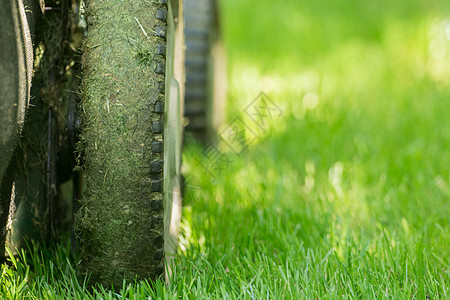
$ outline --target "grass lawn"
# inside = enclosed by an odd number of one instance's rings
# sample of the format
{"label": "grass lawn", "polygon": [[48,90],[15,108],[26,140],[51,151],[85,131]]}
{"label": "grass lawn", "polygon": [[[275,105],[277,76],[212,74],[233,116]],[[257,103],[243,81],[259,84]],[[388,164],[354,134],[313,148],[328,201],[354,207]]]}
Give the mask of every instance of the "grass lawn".
{"label": "grass lawn", "polygon": [[[368,1],[222,0],[224,35],[227,47],[229,74],[229,113],[223,136],[230,146],[223,142],[215,149],[192,145],[185,150],[184,167],[188,184],[180,240],[179,256],[171,284],[142,282],[117,288],[116,293],[98,288],[88,293],[85,281],[77,279],[68,246],[60,245],[41,252],[35,250],[2,267],[0,293],[3,297],[39,299],[146,299],[150,297],[178,298],[287,299],[316,298],[320,299],[359,298],[450,299],[450,2],[444,0]],[[248,114],[262,102],[251,103],[263,91],[272,111],[259,118]],[[246,140],[237,145],[227,135],[229,128],[246,129]]]}

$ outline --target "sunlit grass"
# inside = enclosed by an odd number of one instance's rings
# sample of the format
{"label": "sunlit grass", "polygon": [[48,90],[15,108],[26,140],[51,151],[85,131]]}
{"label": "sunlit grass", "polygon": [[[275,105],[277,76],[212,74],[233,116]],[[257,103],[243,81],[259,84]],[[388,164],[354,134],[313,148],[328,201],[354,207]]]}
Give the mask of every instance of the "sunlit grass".
{"label": "sunlit grass", "polygon": [[[99,289],[88,292],[66,261],[65,251],[50,255],[37,263],[44,266],[40,269],[28,268],[22,257],[17,265],[3,269],[2,293],[40,298],[51,297],[138,299],[148,296],[170,298],[247,298],[251,299],[360,298],[447,299],[450,295],[450,233],[449,229],[450,201],[450,23],[450,6],[444,1],[363,1],[246,1],[228,0],[222,2],[229,61],[229,115],[223,130],[238,117],[257,135],[241,153],[235,153],[223,142],[218,145],[219,153],[227,158],[217,164],[202,155],[203,145],[188,146],[183,157],[187,184],[178,263],[170,285],[143,283],[122,287],[116,294]],[[283,112],[267,121],[268,126],[261,131],[244,110],[263,91]],[[59,270],[58,276],[50,277],[52,270]],[[59,263],[50,266],[51,257]]]}
{"label": "sunlit grass", "polygon": [[[411,14],[403,14],[403,6],[386,4],[383,8],[359,5],[353,10],[343,6],[336,12],[329,3],[311,4],[308,11],[301,8],[304,4],[275,2],[260,4],[248,1],[244,4],[224,4],[230,11],[230,26],[226,30],[232,61],[230,75],[231,122],[236,115],[251,124],[243,109],[263,90],[283,111],[283,115],[271,121],[271,128],[263,132],[261,140],[239,155],[225,149],[224,153],[236,160],[224,175],[210,182],[207,173],[192,160],[190,175],[201,179],[197,186],[203,186],[203,200],[186,209],[188,227],[202,236],[202,252],[218,246],[233,249],[242,257],[253,257],[264,254],[283,265],[305,270],[304,258],[296,259],[302,251],[312,250],[326,265],[316,264],[317,276],[308,288],[300,288],[302,295],[347,295],[354,297],[379,289],[371,296],[409,296],[430,294],[433,289],[442,297],[448,293],[449,261],[449,233],[448,228],[450,168],[449,136],[450,126],[447,115],[450,109],[448,75],[450,57],[447,15],[432,6],[426,11],[419,2],[410,3]],[[384,279],[370,280],[373,269]],[[235,22],[242,13],[246,22]],[[198,148],[187,153],[197,157]],[[324,283],[323,291],[313,285]],[[267,13],[266,19],[261,17],[262,11]],[[348,268],[357,271],[351,276]],[[295,299],[295,293],[285,292]],[[424,10],[414,11],[415,6]]]}

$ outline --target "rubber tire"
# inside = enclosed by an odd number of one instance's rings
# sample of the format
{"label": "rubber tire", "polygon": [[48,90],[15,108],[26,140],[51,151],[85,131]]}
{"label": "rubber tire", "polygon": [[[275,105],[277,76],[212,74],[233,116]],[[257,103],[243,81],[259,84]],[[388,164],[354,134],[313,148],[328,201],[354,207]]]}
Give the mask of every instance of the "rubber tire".
{"label": "rubber tire", "polygon": [[13,158],[22,129],[29,100],[29,96],[33,66],[33,55],[31,37],[23,1],[10,0],[3,1],[0,13],[0,19],[2,23],[0,34],[0,151],[0,237],[0,258],[4,253],[4,245],[7,231],[6,224],[10,208],[11,196],[11,190],[13,185],[14,171],[14,166]]}
{"label": "rubber tire", "polygon": [[123,280],[158,279],[164,274],[176,253],[177,233],[181,209],[180,188],[181,134],[181,100],[183,96],[182,23],[181,5],[176,1],[160,1],[144,2],[139,0],[115,1],[86,0],[86,13],[88,25],[88,34],[84,44],[83,64],[82,103],[80,109],[82,113],[82,130],[77,150],[83,161],[82,170],[84,180],[87,184],[75,222],[82,258],[81,265],[84,272],[89,273],[92,281],[107,286],[122,286]]}
{"label": "rubber tire", "polygon": [[[61,93],[63,82],[68,79],[65,73],[59,73],[59,59],[67,48],[66,43],[62,43],[66,33],[64,22],[69,18],[68,3],[64,3],[61,10],[55,13],[47,14],[42,19],[43,1],[28,0],[18,2],[24,6],[28,28],[34,46],[39,45],[45,49],[34,69],[32,63],[28,65],[33,74],[30,105],[26,111],[26,117],[16,151],[15,159],[16,163],[13,168],[14,190],[9,212],[6,241],[6,246],[12,251],[8,254],[15,255],[28,246],[31,241],[46,244],[57,242],[63,234],[62,225],[63,220],[67,232],[71,223],[70,213],[62,201],[57,201],[57,190],[60,186],[58,180],[65,181],[69,178],[57,170],[57,163],[64,164],[69,164],[68,169],[73,170],[72,160],[57,159],[57,154],[61,148],[58,144],[69,145],[67,139],[63,139],[58,127],[62,128],[61,117],[65,103],[60,99],[66,99],[65,95]],[[56,6],[57,2],[47,0],[48,6]],[[73,151],[67,150],[69,158],[73,155]],[[49,105],[56,100],[59,105]],[[22,33],[22,38],[26,37],[26,33]],[[68,52],[64,57],[69,57]]]}
{"label": "rubber tire", "polygon": [[221,37],[220,28],[220,21],[218,9],[218,5],[216,0],[185,0],[184,5],[185,32],[186,46],[186,57],[185,66],[186,70],[185,103],[185,110],[184,115],[187,121],[186,131],[191,132],[195,138],[204,142],[214,139],[218,128],[225,118],[226,80],[226,64],[224,50]]}

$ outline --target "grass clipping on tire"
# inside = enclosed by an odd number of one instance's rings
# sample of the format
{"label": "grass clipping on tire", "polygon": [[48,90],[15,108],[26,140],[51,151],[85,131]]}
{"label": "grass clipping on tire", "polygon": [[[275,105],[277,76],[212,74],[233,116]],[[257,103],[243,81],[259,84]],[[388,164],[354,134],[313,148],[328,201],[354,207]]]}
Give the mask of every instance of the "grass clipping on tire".
{"label": "grass clipping on tire", "polygon": [[165,39],[154,30],[165,28],[165,21],[156,18],[156,11],[167,9],[158,2],[134,0],[117,1],[111,0],[86,0],[86,16],[88,24],[88,35],[84,43],[83,66],[82,102],[80,106],[83,124],[77,149],[82,161],[82,171],[87,188],[81,201],[75,224],[80,244],[83,270],[91,275],[91,280],[106,286],[122,286],[123,279],[132,280],[136,279],[155,278],[164,272],[163,241],[163,214],[160,205],[152,205],[152,201],[161,203],[162,197],[161,191],[151,192],[152,181],[161,179],[162,173],[150,174],[149,166],[151,162],[163,160],[163,153],[152,151],[152,146],[162,140],[162,134],[152,132],[152,123],[162,121],[163,115],[154,112],[155,103],[163,100],[164,74],[157,74],[164,62],[163,56],[156,54],[156,45],[165,45]]}

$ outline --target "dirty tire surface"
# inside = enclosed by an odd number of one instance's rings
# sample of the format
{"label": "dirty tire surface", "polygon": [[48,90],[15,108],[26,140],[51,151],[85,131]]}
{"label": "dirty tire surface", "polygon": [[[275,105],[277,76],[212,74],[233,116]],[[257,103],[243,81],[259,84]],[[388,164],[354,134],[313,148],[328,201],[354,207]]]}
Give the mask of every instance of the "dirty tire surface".
{"label": "dirty tire surface", "polygon": [[166,6],[165,1],[113,0],[86,0],[86,17],[88,25],[88,35],[85,41],[82,63],[83,67],[82,102],[79,108],[82,114],[82,131],[77,148],[82,161],[82,172],[87,185],[75,223],[82,256],[82,269],[91,274],[91,280],[106,285],[122,286],[123,278],[127,280],[157,278],[164,273],[163,183],[163,106],[165,86],[165,64]]}

